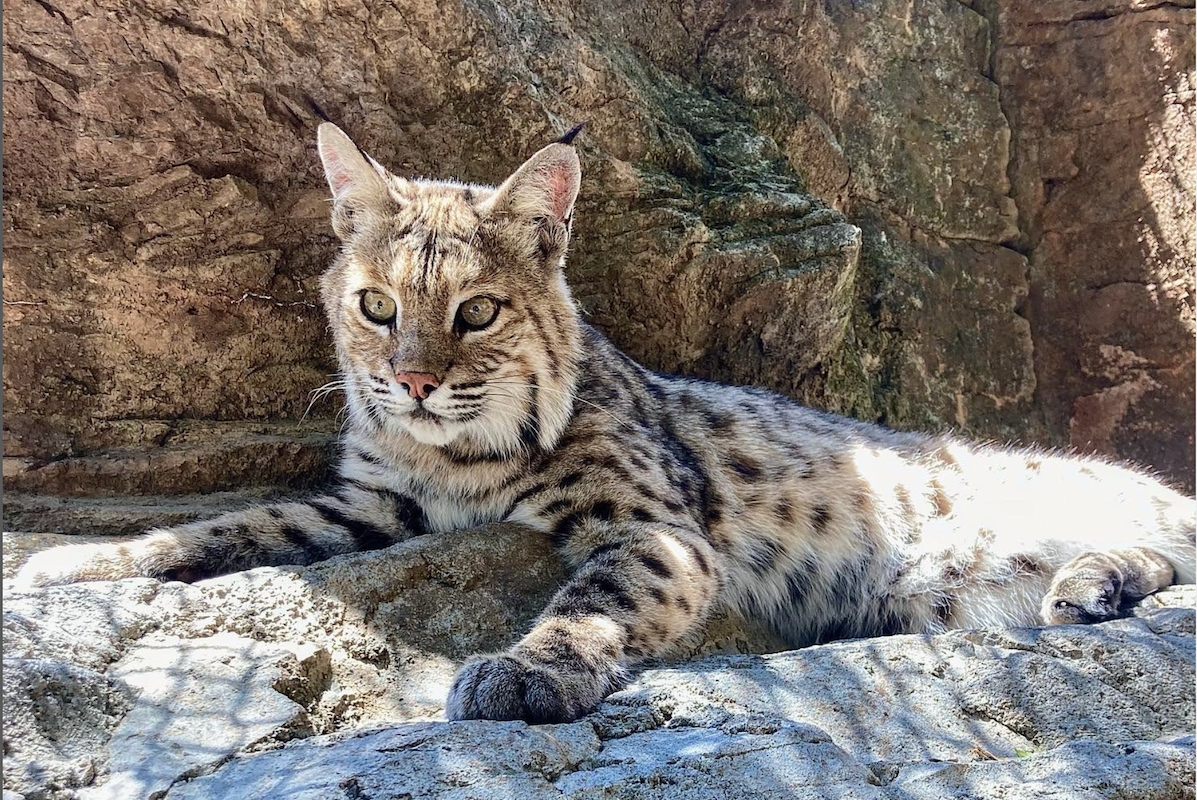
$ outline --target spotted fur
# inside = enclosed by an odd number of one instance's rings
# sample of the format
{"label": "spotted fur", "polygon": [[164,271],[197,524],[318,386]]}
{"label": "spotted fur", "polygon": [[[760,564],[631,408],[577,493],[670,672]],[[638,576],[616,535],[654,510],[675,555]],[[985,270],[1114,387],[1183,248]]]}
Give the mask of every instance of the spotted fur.
{"label": "spotted fur", "polygon": [[[262,506],[152,533],[131,545],[78,545],[37,554],[18,577],[29,585],[141,575],[190,581],[259,565],[315,562],[339,553],[382,548],[406,538],[501,520],[519,522],[551,538],[574,571],[526,636],[505,653],[476,657],[463,667],[447,700],[449,717],[558,721],[590,711],[642,659],[665,655],[694,634],[715,607],[729,607],[770,622],[796,645],[857,636],[1047,622],[1092,622],[1116,616],[1131,601],[1175,580],[1194,580],[1194,503],[1143,472],[1089,458],[972,443],[950,436],[899,432],[805,408],[775,393],[655,374],[629,359],[580,318],[562,274],[581,167],[569,140],[541,149],[500,187],[402,180],[365,157],[338,128],[325,124],[318,143],[333,196],[333,227],[344,246],[321,285],[346,389],[350,417],[335,490],[305,501]],[[496,299],[499,313],[484,331],[464,328],[455,313],[462,301],[480,295]],[[385,326],[364,316],[360,298],[365,289],[388,294],[399,310]],[[440,384],[424,399],[410,397],[395,379],[398,372],[433,374]]]}

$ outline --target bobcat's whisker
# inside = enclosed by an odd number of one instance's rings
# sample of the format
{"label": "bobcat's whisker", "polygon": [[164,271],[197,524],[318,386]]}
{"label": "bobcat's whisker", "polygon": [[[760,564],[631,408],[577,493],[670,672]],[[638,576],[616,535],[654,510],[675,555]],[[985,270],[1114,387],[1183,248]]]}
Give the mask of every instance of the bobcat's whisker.
{"label": "bobcat's whisker", "polygon": [[[632,423],[616,415],[609,410],[591,401],[581,397],[575,393],[566,391],[552,387],[537,385],[537,391],[556,393],[560,396],[564,396],[589,406],[605,414],[614,421],[624,426],[635,429]],[[488,381],[486,385],[503,386],[514,386],[530,388],[530,384],[519,382]]]}
{"label": "bobcat's whisker", "polygon": [[335,392],[344,390],[353,385],[352,379],[342,378],[337,380],[332,381],[314,389],[310,394],[310,401],[301,417],[301,421],[305,420],[317,402]]}

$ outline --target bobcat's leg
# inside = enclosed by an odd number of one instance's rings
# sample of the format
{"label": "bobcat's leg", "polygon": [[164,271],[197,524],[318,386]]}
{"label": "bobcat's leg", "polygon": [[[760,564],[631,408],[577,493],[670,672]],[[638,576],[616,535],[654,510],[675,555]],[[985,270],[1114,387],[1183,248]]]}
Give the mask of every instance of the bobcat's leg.
{"label": "bobcat's leg", "polygon": [[1058,571],[1042,603],[1041,612],[1044,622],[1051,624],[1090,623],[1103,621],[1119,616],[1128,604],[1172,583],[1174,578],[1174,568],[1164,557],[1149,548],[1138,547],[1101,553],[1093,552],[1080,555]]}
{"label": "bobcat's leg", "polygon": [[259,566],[312,563],[343,553],[381,548],[426,531],[427,523],[423,511],[411,498],[383,489],[352,482],[333,493],[310,500],[252,507],[207,520],[154,531],[135,541],[118,544],[90,544],[68,545],[35,553],[17,573],[14,582],[18,588],[133,577],[191,581]]}
{"label": "bobcat's leg", "polygon": [[536,723],[571,721],[585,714],[624,682],[628,668],[646,657],[663,655],[702,624],[715,600],[720,582],[713,550],[700,534],[664,526],[599,524],[584,525],[566,548],[566,556],[582,563],[569,582],[556,594],[529,634],[506,653],[472,658],[457,675],[449,696],[446,714],[451,719],[521,719]]}

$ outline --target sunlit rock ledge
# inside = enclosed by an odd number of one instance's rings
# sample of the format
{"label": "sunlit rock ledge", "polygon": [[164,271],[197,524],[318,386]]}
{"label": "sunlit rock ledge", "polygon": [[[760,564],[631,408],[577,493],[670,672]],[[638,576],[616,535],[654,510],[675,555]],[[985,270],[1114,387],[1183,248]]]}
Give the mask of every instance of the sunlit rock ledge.
{"label": "sunlit rock ledge", "polygon": [[[563,576],[543,539],[515,526],[493,526],[302,567],[265,568],[191,585],[134,580],[15,592],[6,586],[4,600],[4,798],[356,798],[719,797],[786,796],[852,798],[1173,798],[1192,791],[1194,749],[1194,587],[1175,587],[1146,600],[1130,618],[1096,626],[981,631],[857,640],[762,656],[783,646],[765,632],[727,618],[716,621],[686,659],[647,669],[595,713],[568,726],[443,722],[443,700],[455,666],[470,653],[501,647],[516,636]],[[21,558],[23,535],[6,534],[6,575]]]}

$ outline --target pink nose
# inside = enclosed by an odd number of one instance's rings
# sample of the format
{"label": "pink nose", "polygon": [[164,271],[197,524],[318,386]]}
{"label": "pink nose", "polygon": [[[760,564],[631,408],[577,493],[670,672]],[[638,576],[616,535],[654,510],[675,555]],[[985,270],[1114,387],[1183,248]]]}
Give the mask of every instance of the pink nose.
{"label": "pink nose", "polygon": [[396,379],[413,399],[425,400],[440,384],[439,380],[434,374],[417,372],[396,372]]}

